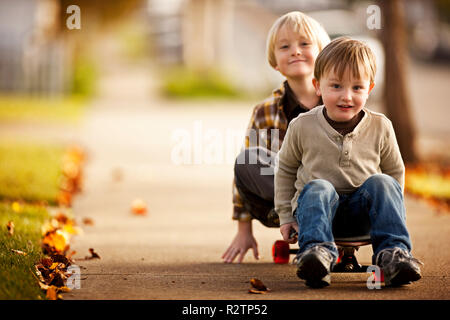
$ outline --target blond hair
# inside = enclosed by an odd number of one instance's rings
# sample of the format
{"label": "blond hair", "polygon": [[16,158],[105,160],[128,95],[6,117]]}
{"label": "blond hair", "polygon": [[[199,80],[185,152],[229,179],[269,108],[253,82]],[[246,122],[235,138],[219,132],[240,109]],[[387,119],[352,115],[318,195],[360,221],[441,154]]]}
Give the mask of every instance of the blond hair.
{"label": "blond hair", "polygon": [[329,36],[323,27],[314,19],[299,11],[292,11],[280,17],[275,21],[270,30],[267,38],[266,49],[268,62],[274,69],[277,65],[275,57],[275,43],[276,43],[279,30],[284,26],[288,26],[295,32],[307,37],[318,46],[320,52],[330,41]]}
{"label": "blond hair", "polygon": [[363,42],[345,37],[340,37],[329,43],[317,56],[315,64],[314,77],[319,81],[322,76],[330,71],[334,71],[341,80],[348,67],[353,76],[360,79],[362,75],[368,76],[370,83],[374,82],[376,71],[376,58],[370,47]]}

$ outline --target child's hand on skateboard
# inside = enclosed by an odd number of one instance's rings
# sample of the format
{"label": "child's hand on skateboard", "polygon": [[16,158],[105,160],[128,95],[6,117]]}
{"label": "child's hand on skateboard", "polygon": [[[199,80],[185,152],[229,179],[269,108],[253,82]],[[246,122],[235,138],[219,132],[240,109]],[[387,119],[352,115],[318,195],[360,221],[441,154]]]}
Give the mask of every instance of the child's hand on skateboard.
{"label": "child's hand on skateboard", "polygon": [[280,231],[283,237],[283,240],[291,244],[293,244],[297,242],[298,236],[298,229],[299,231],[298,225],[295,221],[291,223],[285,224],[280,227]]}

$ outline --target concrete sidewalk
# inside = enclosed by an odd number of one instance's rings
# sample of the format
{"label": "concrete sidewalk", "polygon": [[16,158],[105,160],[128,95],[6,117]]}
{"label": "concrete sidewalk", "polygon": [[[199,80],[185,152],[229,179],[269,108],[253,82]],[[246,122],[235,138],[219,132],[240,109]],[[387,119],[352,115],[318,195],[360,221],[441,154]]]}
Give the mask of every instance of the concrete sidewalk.
{"label": "concrete sidewalk", "polygon": [[[83,194],[77,197],[73,209],[77,220],[87,217],[94,219],[94,226],[85,226],[83,235],[74,238],[71,248],[77,251],[74,259],[87,257],[89,248],[94,248],[102,259],[75,261],[81,268],[81,289],[64,294],[64,299],[349,299],[450,299],[450,215],[436,215],[428,206],[409,197],[406,198],[408,227],[413,241],[413,254],[425,263],[422,280],[412,285],[400,288],[383,288],[379,290],[368,290],[366,284],[369,274],[332,274],[332,286],[320,290],[310,290],[295,276],[295,265],[273,265],[271,254],[272,243],[280,237],[278,229],[268,229],[254,222],[254,232],[258,242],[261,258],[257,262],[249,251],[243,264],[224,265],[220,257],[234,236],[237,227],[231,219],[231,188],[233,168],[232,163],[224,158],[224,163],[215,165],[201,164],[175,165],[171,157],[175,143],[173,133],[180,130],[195,139],[196,130],[219,134],[225,143],[228,131],[244,131],[252,108],[248,103],[176,103],[150,98],[147,91],[151,84],[143,69],[129,68],[126,75],[117,70],[110,70],[101,95],[92,108],[81,131],[80,142],[88,153]],[[248,294],[249,280],[254,277],[261,279],[273,291],[264,295]],[[149,209],[147,216],[135,216],[130,211],[130,204],[136,198],[141,198],[147,202]],[[371,246],[361,247],[357,255],[360,263],[371,264]],[[202,140],[204,149],[213,146],[206,140]]]}

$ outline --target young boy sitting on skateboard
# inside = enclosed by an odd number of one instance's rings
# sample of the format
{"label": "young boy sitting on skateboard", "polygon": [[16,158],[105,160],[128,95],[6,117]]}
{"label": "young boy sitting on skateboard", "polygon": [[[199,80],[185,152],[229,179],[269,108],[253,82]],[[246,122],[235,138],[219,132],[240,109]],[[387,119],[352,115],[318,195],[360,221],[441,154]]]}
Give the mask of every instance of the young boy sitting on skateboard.
{"label": "young boy sitting on skateboard", "polygon": [[275,209],[279,216],[283,239],[293,244],[297,240],[291,235],[294,230],[298,232],[297,275],[312,287],[322,287],[330,284],[330,271],[338,258],[338,252],[333,236],[360,236],[366,233],[369,226],[373,252],[373,262],[383,270],[386,286],[397,286],[421,279],[420,262],[411,255],[411,242],[405,223],[405,208],[403,199],[404,179],[404,166],[391,122],[383,115],[365,108],[365,104],[373,87],[376,70],[375,56],[367,45],[359,41],[340,37],[327,45],[316,59],[313,82],[317,95],[321,96],[324,104],[298,116],[290,122],[282,147],[277,156],[275,172]]}
{"label": "young boy sitting on skateboard", "polygon": [[316,94],[312,83],[314,64],[317,55],[330,41],[328,34],[317,21],[298,11],[294,11],[281,16],[273,25],[268,35],[267,42],[267,55],[270,65],[287,78],[279,89],[274,90],[271,97],[256,106],[253,111],[245,141],[245,148],[237,157],[233,187],[233,219],[238,221],[238,232],[221,258],[227,263],[232,263],[238,256],[238,262],[242,262],[247,251],[252,248],[255,258],[258,259],[257,243],[252,233],[252,219],[256,219],[268,227],[279,227],[279,219],[274,210],[274,168],[275,156],[282,142],[289,122],[299,114],[305,112],[322,103],[320,99]]}

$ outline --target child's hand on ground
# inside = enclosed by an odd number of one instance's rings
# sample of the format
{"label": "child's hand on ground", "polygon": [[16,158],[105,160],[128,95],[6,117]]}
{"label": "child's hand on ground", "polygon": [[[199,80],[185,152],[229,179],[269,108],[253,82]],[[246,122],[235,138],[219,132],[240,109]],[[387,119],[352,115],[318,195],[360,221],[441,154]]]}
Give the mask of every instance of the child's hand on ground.
{"label": "child's hand on ground", "polygon": [[259,255],[257,247],[257,243],[253,235],[251,226],[251,222],[239,222],[239,228],[237,234],[228,248],[222,256],[225,263],[232,263],[238,255],[238,263],[242,262],[246,254],[249,249],[253,249],[253,252],[255,259],[259,259]]}
{"label": "child's hand on ground", "polygon": [[[293,223],[284,224],[280,227],[280,231],[282,235],[284,240],[289,243],[292,244],[296,243],[298,238],[297,235],[299,230],[298,225],[296,222],[291,222]],[[292,234],[295,229],[296,234],[293,237]]]}

